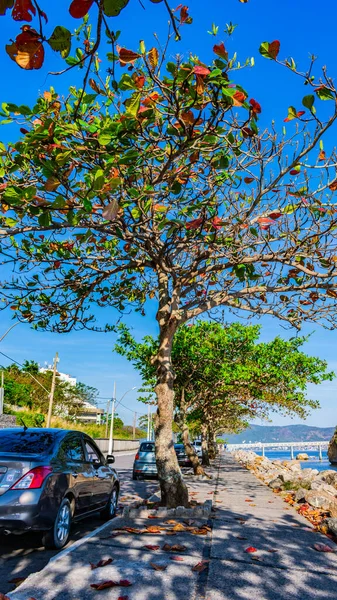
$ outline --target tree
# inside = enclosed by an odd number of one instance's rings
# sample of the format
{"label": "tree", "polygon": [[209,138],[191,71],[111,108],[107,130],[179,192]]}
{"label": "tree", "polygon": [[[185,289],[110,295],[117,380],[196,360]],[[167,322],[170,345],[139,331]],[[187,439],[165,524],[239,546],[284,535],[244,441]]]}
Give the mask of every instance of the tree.
{"label": "tree", "polygon": [[36,376],[39,372],[39,365],[36,361],[32,360],[25,360],[23,364],[22,370],[32,374]]}
{"label": "tree", "polygon": [[303,321],[316,321],[332,328],[336,322],[337,275],[335,230],[337,222],[334,194],[337,188],[335,152],[328,156],[319,144],[337,117],[337,91],[324,69],[322,79],[313,79],[314,64],[301,74],[293,60],[279,61],[280,42],[262,43],[260,51],[267,58],[292,71],[307,87],[302,110],[289,107],[287,131],[279,135],[276,125],[259,131],[260,103],[234,82],[237,59],[229,57],[223,42],[214,45],[215,60],[206,66],[199,57],[175,58],[164,67],[165,56],[155,47],[147,51],[142,42],[138,50],[118,49],[120,66],[130,69],[119,77],[117,92],[111,92],[109,76],[104,82],[97,69],[91,84],[94,94],[72,87],[67,98],[62,101],[52,89],[39,98],[33,108],[3,105],[7,118],[20,124],[22,137],[15,143],[1,146],[2,201],[1,250],[7,263],[16,262],[15,274],[2,285],[3,306],[10,306],[16,315],[32,321],[37,328],[63,332],[82,327],[108,331],[115,325],[114,313],[105,327],[95,323],[91,306],[108,307],[122,313],[132,308],[145,314],[145,301],[152,299],[157,303],[159,346],[155,361],[157,372],[156,458],[163,502],[170,506],[188,504],[188,497],[172,444],[172,425],[174,401],[171,353],[174,334],[185,322],[221,307],[238,314],[271,315],[298,329]]}
{"label": "tree", "polygon": [[[320,403],[307,397],[306,393],[308,383],[317,384],[334,377],[334,373],[328,372],[326,361],[306,355],[301,349],[307,339],[302,336],[287,340],[277,337],[269,343],[258,342],[261,327],[236,323],[225,325],[218,323],[199,320],[194,325],[182,325],[174,335],[172,350],[172,364],[174,373],[175,419],[179,426],[187,453],[192,462],[195,474],[203,472],[189,439],[189,423],[203,434],[203,441],[209,444],[203,444],[205,456],[212,454],[217,434],[221,432],[237,432],[248,426],[250,420],[257,417],[268,419],[272,411],[305,418],[311,408],[317,408]],[[159,341],[147,335],[142,343],[137,343],[128,330],[121,325],[116,349],[120,354],[126,356],[141,374],[145,387],[150,393],[154,389],[156,372],[153,360],[158,352]]]}
{"label": "tree", "polygon": [[[84,78],[84,89],[87,85],[90,69],[97,60],[97,52],[103,41],[108,45],[107,61],[111,63],[111,71],[114,71],[116,44],[121,31],[114,32],[111,27],[115,22],[111,17],[117,17],[129,3],[129,0],[69,0],[68,11],[75,23],[83,19],[81,25],[76,28],[73,34],[68,28],[62,25],[56,25],[52,31],[48,21],[48,15],[49,3],[45,0],[0,0],[0,15],[5,15],[17,22],[25,22],[14,41],[6,45],[6,51],[10,58],[20,67],[27,70],[40,69],[44,62],[46,48],[59,54],[68,66],[62,71],[53,74],[58,74],[77,67],[86,67]],[[170,25],[177,40],[181,39],[179,31],[182,25],[192,23],[192,19],[188,12],[188,6],[181,6],[174,10],[170,8],[167,0],[149,0],[155,4],[163,2],[170,19]],[[81,44],[75,49],[71,47],[74,40]],[[36,30],[29,25],[34,19],[36,23]],[[46,28],[53,33],[48,37],[45,32]],[[60,18],[65,19],[67,15],[61,12]],[[74,56],[69,56],[72,49]]]}

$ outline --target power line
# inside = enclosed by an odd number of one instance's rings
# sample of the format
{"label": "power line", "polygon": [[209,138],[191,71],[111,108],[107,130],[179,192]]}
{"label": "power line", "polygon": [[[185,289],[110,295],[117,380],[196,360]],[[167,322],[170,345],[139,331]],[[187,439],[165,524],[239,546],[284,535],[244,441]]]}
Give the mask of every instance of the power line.
{"label": "power line", "polygon": [[[50,394],[50,390],[49,392],[33,375],[28,371],[25,371],[41,388],[49,394]],[[2,352],[0,352],[0,354],[21,367],[24,368],[24,365]]]}

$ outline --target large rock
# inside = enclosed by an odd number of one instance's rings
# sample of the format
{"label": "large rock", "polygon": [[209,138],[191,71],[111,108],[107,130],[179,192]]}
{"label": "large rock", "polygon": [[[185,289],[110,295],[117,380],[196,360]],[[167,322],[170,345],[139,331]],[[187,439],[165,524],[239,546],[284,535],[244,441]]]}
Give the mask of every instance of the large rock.
{"label": "large rock", "polygon": [[332,534],[337,536],[337,518],[328,518],[324,523],[327,525],[329,530]]}
{"label": "large rock", "polygon": [[331,485],[325,482],[323,482],[319,479],[315,479],[311,484],[311,489],[314,490],[318,491],[322,491],[331,495],[332,499],[336,498],[337,494],[337,489]]}
{"label": "large rock", "polygon": [[297,453],[296,460],[300,461],[304,461],[309,460],[309,458],[308,454],[304,453],[299,453],[298,455]]}
{"label": "large rock", "polygon": [[337,464],[337,428],[330,442],[328,448],[328,456],[330,463],[335,464]]}
{"label": "large rock", "polygon": [[308,492],[308,490],[303,488],[299,488],[295,493],[295,494],[294,498],[296,502],[300,503],[305,501],[306,495]]}
{"label": "large rock", "polygon": [[308,490],[305,495],[305,499],[312,507],[316,508],[320,508],[324,510],[329,510],[332,500],[332,496],[325,492],[317,490]]}

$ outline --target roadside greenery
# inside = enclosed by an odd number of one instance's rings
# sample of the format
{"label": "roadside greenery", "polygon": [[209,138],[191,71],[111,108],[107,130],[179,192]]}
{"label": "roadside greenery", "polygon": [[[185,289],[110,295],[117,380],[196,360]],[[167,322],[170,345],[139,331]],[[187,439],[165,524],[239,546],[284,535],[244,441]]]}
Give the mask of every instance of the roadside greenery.
{"label": "roadside greenery", "polygon": [[[301,350],[308,338],[298,336],[289,340],[278,337],[269,342],[259,342],[261,327],[256,325],[244,325],[237,323],[223,325],[219,323],[199,320],[194,324],[180,326],[173,339],[172,364],[174,373],[175,421],[180,431],[187,454],[191,460],[196,474],[203,472],[197,456],[190,442],[191,437],[202,434],[202,441],[205,465],[219,434],[239,432],[248,426],[250,421],[256,418],[268,419],[273,412],[305,418],[311,409],[318,408],[320,402],[307,396],[307,384],[319,384],[327,380],[332,380],[335,374],[327,370],[327,363],[319,358],[307,355]],[[156,371],[154,360],[158,352],[159,340],[147,335],[141,343],[136,342],[127,327],[119,326],[120,335],[115,350],[132,362],[141,375],[144,383],[142,401],[147,402],[152,400],[156,383]]]}

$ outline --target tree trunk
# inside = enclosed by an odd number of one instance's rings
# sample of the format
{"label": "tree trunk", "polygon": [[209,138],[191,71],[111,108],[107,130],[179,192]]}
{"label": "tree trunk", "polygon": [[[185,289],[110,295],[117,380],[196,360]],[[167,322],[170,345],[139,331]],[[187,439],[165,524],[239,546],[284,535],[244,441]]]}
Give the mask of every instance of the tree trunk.
{"label": "tree trunk", "polygon": [[210,426],[208,429],[208,444],[209,458],[212,460],[216,458],[215,439],[215,434],[212,428]]}
{"label": "tree trunk", "polygon": [[207,429],[207,425],[203,424],[202,425],[202,465],[206,466],[210,466],[210,463],[208,450]]}
{"label": "tree trunk", "polygon": [[188,506],[188,490],[183,480],[182,476],[174,448],[172,429],[172,425],[174,409],[174,397],[173,384],[174,378],[171,359],[172,342],[176,327],[170,321],[167,326],[161,327],[159,349],[156,359],[157,367],[157,384],[155,389],[157,397],[158,405],[155,426],[155,441],[156,461],[161,492],[161,504],[170,508],[174,508],[178,506]]}
{"label": "tree trunk", "polygon": [[189,430],[186,422],[183,422],[182,429],[182,440],[185,448],[186,454],[192,464],[194,472],[194,475],[206,475],[204,470],[194,449],[190,441],[189,434]]}

